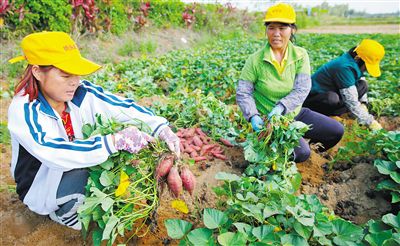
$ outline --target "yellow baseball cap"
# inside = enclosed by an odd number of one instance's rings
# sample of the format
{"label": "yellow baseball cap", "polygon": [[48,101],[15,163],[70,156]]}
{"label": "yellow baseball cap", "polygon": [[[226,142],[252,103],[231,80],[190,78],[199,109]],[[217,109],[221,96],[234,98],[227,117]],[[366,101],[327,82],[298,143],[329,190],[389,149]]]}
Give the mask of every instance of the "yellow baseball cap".
{"label": "yellow baseball cap", "polygon": [[292,24],[296,22],[296,15],[295,11],[291,5],[284,3],[279,3],[270,7],[267,11],[264,20],[264,22],[279,22],[283,23]]}
{"label": "yellow baseball cap", "polygon": [[364,39],[356,48],[355,50],[354,50],[361,59],[365,62],[366,68],[369,74],[374,77],[378,77],[382,74],[381,73],[379,65],[385,53],[384,47],[379,43],[376,41],[369,39]]}
{"label": "yellow baseball cap", "polygon": [[9,60],[10,64],[24,60],[27,60],[30,65],[52,65],[70,74],[77,75],[87,75],[92,73],[101,68],[101,66],[82,57],[75,43],[67,33],[61,32],[41,32],[28,35],[22,40],[21,45],[24,55],[25,56],[19,56]]}

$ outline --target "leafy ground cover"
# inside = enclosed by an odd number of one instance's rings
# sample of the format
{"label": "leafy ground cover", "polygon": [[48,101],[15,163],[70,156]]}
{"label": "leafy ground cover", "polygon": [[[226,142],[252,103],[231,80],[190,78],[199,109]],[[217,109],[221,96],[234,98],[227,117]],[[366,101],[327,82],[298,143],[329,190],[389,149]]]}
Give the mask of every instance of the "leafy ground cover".
{"label": "leafy ground cover", "polygon": [[[262,40],[242,37],[230,40],[224,40],[190,51],[175,51],[159,57],[133,60],[109,66],[102,72],[91,77],[94,82],[104,86],[112,92],[134,97],[168,119],[176,130],[182,128],[199,127],[216,142],[222,137],[233,143],[234,147],[223,147],[228,160],[210,160],[204,165],[195,165],[191,167],[197,177],[199,184],[192,197],[182,196],[188,207],[188,214],[170,207],[171,198],[167,191],[147,200],[161,201],[157,209],[158,218],[151,218],[145,225],[150,225],[148,236],[135,241],[140,245],[169,244],[171,239],[182,239],[181,245],[229,245],[233,242],[256,245],[274,244],[281,245],[352,245],[356,244],[389,245],[399,243],[399,216],[388,200],[379,200],[381,206],[388,208],[374,220],[362,222],[358,225],[337,216],[353,220],[340,211],[350,207],[348,201],[335,209],[326,207],[321,194],[311,195],[305,192],[299,171],[290,158],[294,146],[306,126],[284,118],[276,119],[258,135],[251,132],[249,127],[234,104],[235,82],[247,56],[264,45]],[[393,202],[398,200],[398,132],[381,131],[374,134],[363,128],[349,130],[347,134],[348,146],[341,149],[337,157],[337,164],[333,164],[332,170],[346,174],[345,170],[353,168],[352,162],[360,163],[360,158],[377,173],[379,188],[392,192]],[[108,199],[117,195],[106,188],[107,183],[117,189],[123,176],[121,170],[127,167],[125,157],[116,157],[120,164],[115,168],[93,170],[98,176],[92,184],[100,190],[92,189],[95,208],[88,205],[83,208],[96,210],[93,220],[100,222],[99,227],[104,229],[101,236],[105,239],[112,239],[116,233],[124,234],[126,239],[116,238],[117,243],[123,243],[136,233],[123,231],[131,227],[113,229],[105,224],[118,225],[115,217],[107,215],[111,208],[124,208],[124,198]],[[387,52],[383,65],[382,80],[371,79],[371,110],[376,114],[396,117],[398,110],[398,75],[396,51],[399,35],[377,35],[374,37],[385,45]],[[323,37],[309,34],[298,36],[297,42],[308,49],[314,69],[330,59],[348,50],[367,35],[327,35]],[[130,167],[123,172],[132,178],[139,167]],[[386,108],[373,109],[381,100],[388,100]],[[90,243],[99,242],[99,232],[89,231],[95,236]],[[82,244],[78,234],[69,241]],[[340,183],[345,183],[351,179],[342,175]],[[332,199],[338,194],[324,192]],[[333,173],[326,164],[326,173]],[[150,169],[143,170],[151,174],[154,170]],[[308,172],[301,172],[305,177]]]}

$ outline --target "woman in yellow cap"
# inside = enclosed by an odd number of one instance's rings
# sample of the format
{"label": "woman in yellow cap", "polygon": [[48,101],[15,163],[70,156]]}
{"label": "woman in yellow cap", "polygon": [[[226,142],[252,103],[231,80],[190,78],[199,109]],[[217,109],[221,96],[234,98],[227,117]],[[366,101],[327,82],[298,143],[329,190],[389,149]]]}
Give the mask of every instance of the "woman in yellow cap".
{"label": "woman in yellow cap", "polygon": [[[12,62],[27,60],[28,64],[23,77],[15,89],[15,95],[8,110],[8,127],[11,133],[12,151],[11,171],[17,185],[16,190],[21,200],[33,211],[42,215],[48,215],[55,221],[74,229],[81,229],[81,224],[78,220],[77,209],[83,202],[88,175],[87,167],[98,165],[106,160],[112,154],[120,150],[136,153],[156,137],[166,142],[169,148],[179,156],[179,139],[168,126],[168,122],[165,118],[154,115],[152,111],[138,105],[132,100],[113,95],[86,80],[81,80],[79,76],[90,74],[98,70],[100,66],[82,57],[75,43],[68,34],[61,32],[41,32],[28,35],[23,39],[21,44],[24,55],[10,60]],[[97,114],[126,123],[133,123],[138,119],[146,123],[151,130],[150,135],[132,126],[124,129],[117,133],[104,136],[97,135],[84,140],[81,130],[83,125],[89,123],[94,125]]]}
{"label": "woman in yellow cap", "polygon": [[364,39],[357,47],[353,47],[349,51],[337,58],[325,64],[316,71],[312,76],[312,87],[310,93],[307,98],[304,105],[316,111],[329,116],[337,116],[350,111],[358,120],[360,124],[368,125],[373,130],[380,130],[382,127],[368,111],[366,105],[368,101],[367,96],[368,86],[366,80],[362,76],[366,69],[372,77],[377,77],[381,75],[379,64],[385,53],[383,46],[374,40]]}
{"label": "woman in yellow cap", "polygon": [[[343,134],[343,126],[338,122],[328,117],[313,111],[307,108],[302,108],[302,105],[309,92],[311,87],[310,68],[309,58],[306,50],[293,44],[294,34],[297,29],[295,23],[296,19],[296,15],[292,6],[284,3],[279,3],[270,7],[267,11],[264,21],[266,28],[267,44],[260,50],[253,54],[248,58],[240,76],[237,89],[237,102],[241,109],[245,118],[250,121],[254,130],[258,131],[262,128],[264,124],[262,116],[267,116],[268,119],[275,115],[289,115],[293,116],[295,120],[301,121],[313,127],[305,134],[305,137],[310,139],[310,143],[321,142],[323,147],[320,150],[326,150],[338,143]],[[294,162],[300,162],[305,161],[310,156],[310,150],[309,146],[305,140],[301,139],[299,145],[294,151]]]}

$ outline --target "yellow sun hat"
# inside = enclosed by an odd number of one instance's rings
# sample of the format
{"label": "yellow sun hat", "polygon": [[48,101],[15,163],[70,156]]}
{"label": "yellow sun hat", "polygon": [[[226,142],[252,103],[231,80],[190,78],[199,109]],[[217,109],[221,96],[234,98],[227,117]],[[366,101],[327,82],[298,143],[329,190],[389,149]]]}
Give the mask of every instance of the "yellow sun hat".
{"label": "yellow sun hat", "polygon": [[23,56],[19,56],[9,60],[10,63],[18,62],[26,59],[30,65],[41,65],[46,66],[51,65],[58,68],[67,73],[75,75],[87,75],[92,73],[101,68],[101,66],[82,57],[75,43],[67,33],[61,32],[39,32],[37,33],[29,34],[22,40],[21,45],[24,55]]}
{"label": "yellow sun hat", "polygon": [[283,23],[292,24],[296,22],[296,14],[294,9],[291,5],[284,3],[279,3],[272,6],[267,10],[264,20],[264,22],[279,22]]}
{"label": "yellow sun hat", "polygon": [[364,39],[354,50],[361,59],[365,62],[366,68],[369,74],[374,77],[378,77],[381,75],[380,66],[379,66],[382,59],[385,53],[384,47],[381,44],[376,41],[369,39]]}

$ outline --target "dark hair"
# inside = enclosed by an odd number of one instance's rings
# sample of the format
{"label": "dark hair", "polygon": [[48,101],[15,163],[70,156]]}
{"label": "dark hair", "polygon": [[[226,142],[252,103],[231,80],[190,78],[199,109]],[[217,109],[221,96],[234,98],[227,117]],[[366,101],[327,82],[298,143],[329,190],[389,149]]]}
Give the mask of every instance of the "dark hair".
{"label": "dark hair", "polygon": [[[29,100],[30,102],[37,98],[38,97],[39,87],[38,81],[34,76],[32,72],[32,69],[33,65],[28,65],[25,70],[24,75],[15,88],[14,93],[16,96],[20,91],[24,90],[24,92],[22,96],[29,95]],[[40,69],[45,72],[49,71],[54,66],[39,66]]]}
{"label": "dark hair", "polygon": [[[286,23],[282,23],[278,22],[281,24],[285,26],[289,26],[290,28],[295,30],[297,31],[298,29],[296,24],[295,23],[291,24]],[[293,44],[296,40],[296,38],[294,34],[292,32],[290,39],[290,40]],[[268,25],[272,23],[270,22],[265,22],[264,24],[267,29],[267,27]]]}
{"label": "dark hair", "polygon": [[351,48],[348,52],[348,54],[350,54],[353,59],[354,57],[354,59],[356,62],[359,68],[361,68],[364,64],[365,66],[365,62],[359,57],[358,58],[358,54],[354,51],[357,46],[355,46]]}

